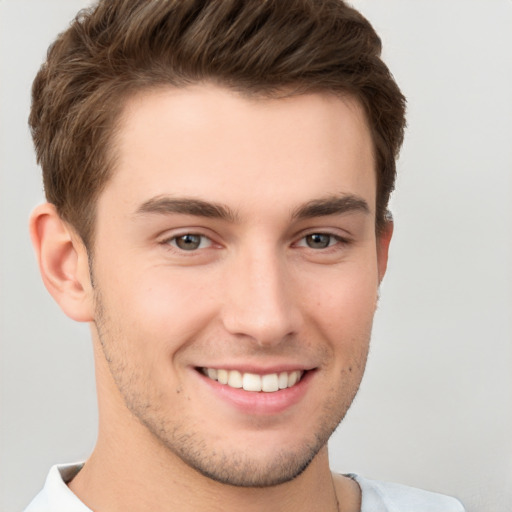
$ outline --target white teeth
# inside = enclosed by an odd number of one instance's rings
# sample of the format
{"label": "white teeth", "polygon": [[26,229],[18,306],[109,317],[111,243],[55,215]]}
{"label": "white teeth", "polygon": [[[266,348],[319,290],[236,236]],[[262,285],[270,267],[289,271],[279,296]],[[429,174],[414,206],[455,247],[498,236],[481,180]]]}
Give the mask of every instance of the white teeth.
{"label": "white teeth", "polygon": [[229,372],[228,383],[229,386],[235,388],[242,388],[243,383],[242,378],[242,374],[238,371],[234,370]]}
{"label": "white teeth", "polygon": [[261,378],[259,375],[248,373],[243,374],[243,389],[246,391],[250,391],[257,392],[261,391],[262,387]]}
{"label": "white teeth", "polygon": [[278,381],[279,389],[284,389],[288,387],[288,374],[287,372],[283,372],[279,374]]}
{"label": "white teeth", "polygon": [[227,370],[224,370],[221,369],[217,370],[217,379],[219,383],[223,384],[227,384],[228,382],[228,374]]}
{"label": "white teeth", "polygon": [[242,373],[237,370],[231,370],[207,368],[203,368],[202,373],[213,380],[217,380],[220,384],[224,384],[234,388],[242,388],[246,391],[259,392],[275,392],[279,390],[288,388],[293,386],[299,382],[304,372],[298,370],[289,372],[276,373],[261,375],[250,373]]}
{"label": "white teeth", "polygon": [[269,374],[267,375],[263,375],[261,378],[261,385],[262,391],[267,392],[273,392],[278,391],[279,387],[279,379],[277,374]]}

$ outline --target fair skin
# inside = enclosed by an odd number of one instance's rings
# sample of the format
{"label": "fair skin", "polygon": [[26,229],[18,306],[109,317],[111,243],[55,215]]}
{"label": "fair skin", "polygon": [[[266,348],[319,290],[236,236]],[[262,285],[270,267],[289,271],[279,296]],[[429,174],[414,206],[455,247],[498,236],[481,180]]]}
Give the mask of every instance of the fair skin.
{"label": "fair skin", "polygon": [[127,101],[115,144],[116,168],[97,202],[94,245],[88,253],[72,228],[60,219],[52,205],[41,205],[32,215],[31,230],[45,284],[66,314],[75,320],[90,322],[94,347],[100,418],[98,442],[92,455],[69,486],[86,505],[96,511],[243,511],[337,511],[359,511],[360,495],[358,485],[346,477],[330,477],[326,443],[353,400],[364,371],[379,284],[385,271],[392,225],[375,235],[376,180],[370,133],[361,108],[353,99],[316,94],[277,99],[250,99],[210,84],[140,93]]}

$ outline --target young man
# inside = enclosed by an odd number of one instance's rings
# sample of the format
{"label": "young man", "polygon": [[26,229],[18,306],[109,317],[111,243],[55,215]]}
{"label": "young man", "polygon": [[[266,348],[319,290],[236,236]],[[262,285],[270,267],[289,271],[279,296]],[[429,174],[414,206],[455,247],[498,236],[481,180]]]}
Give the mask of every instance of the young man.
{"label": "young man", "polygon": [[107,0],[82,13],[55,42],[34,83],[31,125],[48,201],[32,213],[31,232],[45,285],[68,317],[91,325],[96,367],[100,424],[96,448],[84,464],[52,467],[44,489],[26,511],[228,511],[235,510],[324,511],[462,511],[457,499],[350,475],[332,475],[328,466],[327,441],[353,401],[364,371],[379,284],[385,273],[392,226],[386,207],[395,179],[395,161],[404,135],[404,99],[380,57],[380,41],[366,19],[339,0],[197,1]]}

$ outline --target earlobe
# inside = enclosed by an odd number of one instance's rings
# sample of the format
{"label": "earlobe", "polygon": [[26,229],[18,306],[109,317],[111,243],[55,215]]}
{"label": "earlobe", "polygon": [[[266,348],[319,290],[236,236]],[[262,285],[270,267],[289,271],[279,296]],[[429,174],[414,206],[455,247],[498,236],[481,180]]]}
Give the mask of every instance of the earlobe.
{"label": "earlobe", "polygon": [[93,299],[91,286],[87,251],[82,241],[69,225],[62,220],[52,204],[46,203],[37,207],[32,214],[30,220],[30,233],[44,284],[52,296],[67,316],[77,321],[84,322],[93,321]]}
{"label": "earlobe", "polygon": [[385,224],[380,232],[377,236],[377,253],[378,271],[379,283],[381,282],[385,274],[387,267],[389,248],[393,232],[394,225],[392,220],[386,220]]}

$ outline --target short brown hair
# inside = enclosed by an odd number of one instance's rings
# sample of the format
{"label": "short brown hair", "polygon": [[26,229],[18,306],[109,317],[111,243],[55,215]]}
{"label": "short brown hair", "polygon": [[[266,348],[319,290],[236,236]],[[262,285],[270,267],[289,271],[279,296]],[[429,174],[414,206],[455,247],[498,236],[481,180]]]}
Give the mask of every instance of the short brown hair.
{"label": "short brown hair", "polygon": [[395,161],[402,143],[405,123],[405,100],[388,69],[380,58],[381,41],[368,21],[358,12],[340,0],[103,0],[93,7],[81,11],[65,32],[61,33],[48,51],[47,59],[36,76],[32,92],[32,107],[29,120],[38,160],[42,167],[47,200],[55,205],[61,217],[75,227],[87,246],[92,240],[96,199],[108,180],[113,164],[111,143],[126,97],[140,90],[167,85],[182,87],[195,82],[211,81],[247,94],[274,96],[284,93],[330,92],[352,95],[360,101],[365,110],[373,138],[377,172],[377,231],[384,225],[389,197],[394,187],[396,171]]}

